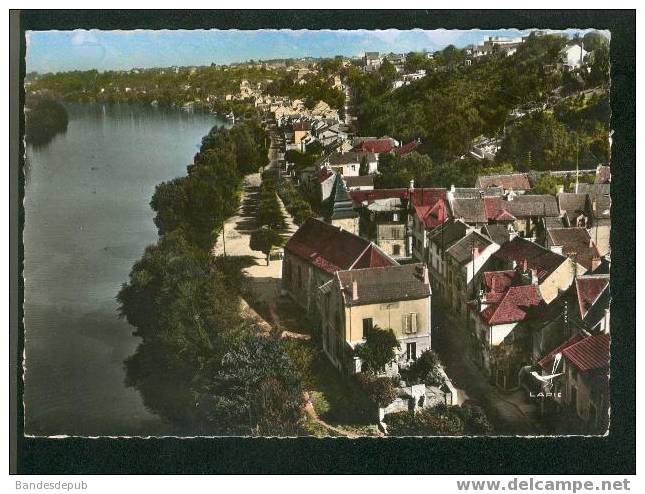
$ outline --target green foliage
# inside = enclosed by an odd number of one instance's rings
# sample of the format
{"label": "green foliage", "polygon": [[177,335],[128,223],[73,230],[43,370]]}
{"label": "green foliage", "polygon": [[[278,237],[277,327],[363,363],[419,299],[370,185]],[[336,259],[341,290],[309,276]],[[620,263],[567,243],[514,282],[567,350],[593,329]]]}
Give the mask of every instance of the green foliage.
{"label": "green foliage", "polygon": [[282,180],[280,184],[279,183],[278,193],[284,204],[286,209],[291,215],[294,221],[298,225],[300,225],[309,218],[316,217],[310,203],[306,201],[298,191],[290,180]]}
{"label": "green foliage", "polygon": [[366,335],[365,343],[358,344],[354,350],[354,355],[360,358],[367,368],[368,372],[375,374],[383,371],[386,365],[393,361],[396,355],[395,349],[399,348],[399,343],[392,329],[382,329],[376,326]]}
{"label": "green foliage", "polygon": [[543,194],[556,195],[558,192],[559,186],[563,184],[555,177],[549,174],[543,174],[538,180],[530,193],[535,194]]}
{"label": "green foliage", "polygon": [[[348,80],[354,95],[359,135],[390,135],[405,142],[419,137],[423,143],[418,151],[429,155],[439,168],[453,166],[456,158],[468,153],[473,138],[482,135],[499,135],[503,130],[512,110],[521,106],[543,101],[567,81],[568,74],[545,69],[556,64],[566,41],[557,36],[530,36],[511,57],[497,56],[486,57],[467,67],[463,65],[464,52],[454,47],[447,47],[424,65],[420,55],[409,57],[409,69],[423,66],[428,69],[428,76],[394,91],[385,83],[381,72],[366,74],[357,69],[348,70]],[[561,158],[570,159],[561,148],[569,143],[556,131],[545,128],[546,135],[537,134],[536,148],[555,140],[546,161],[541,166],[551,166]],[[503,161],[526,163],[527,151],[534,151],[525,144],[506,154]],[[582,89],[607,85],[608,75],[599,68],[595,73],[592,66],[592,73],[600,74],[595,78],[582,79]],[[462,170],[456,173],[447,168],[435,172],[445,181],[466,176]],[[608,129],[608,118],[601,122],[603,129]]]}
{"label": "green foliage", "polygon": [[235,213],[239,204],[239,189],[242,175],[256,171],[267,162],[268,151],[265,133],[256,121],[250,121],[229,130],[216,126],[203,138],[200,152],[195,156],[194,163],[188,167],[188,175],[158,185],[152,198],[150,205],[156,214],[154,220],[160,235],[165,235],[178,229],[182,231],[188,241],[205,250],[212,248],[226,218]]}
{"label": "green foliage", "polygon": [[309,342],[290,338],[284,338],[280,341],[284,350],[296,367],[302,378],[304,386],[309,387],[313,386],[315,379],[312,368],[314,360],[317,354],[316,350]]}
{"label": "green foliage", "polygon": [[[313,108],[319,101],[323,101],[333,108],[340,110],[344,107],[345,99],[345,93],[338,88],[334,88],[332,82],[326,73],[320,75],[308,74],[303,78],[304,83],[295,80],[291,74],[286,72],[274,78],[272,82],[267,88],[268,93],[274,95],[288,96],[294,99],[302,99],[308,108]],[[333,65],[337,62],[329,62]],[[329,70],[329,65],[325,67]]]}
{"label": "green foliage", "polygon": [[48,143],[57,134],[66,131],[68,124],[68,114],[64,107],[58,102],[48,99],[41,99],[34,101],[29,101],[25,113],[25,139],[28,144],[41,145]]}
{"label": "green foliage", "polygon": [[299,431],[299,423],[302,416],[303,396],[301,377],[296,367],[282,347],[280,341],[260,336],[249,335],[226,351],[216,372],[205,378],[205,388],[200,397],[200,405],[208,423],[212,424],[214,428],[235,434],[252,435],[296,435]]}
{"label": "green foliage", "polygon": [[464,431],[464,423],[461,418],[459,413],[451,408],[444,406],[438,406],[431,408],[424,408],[416,413],[407,411],[390,414],[385,417],[388,433],[393,436],[437,436],[462,435]]}
{"label": "green foliage", "polygon": [[310,399],[316,412],[318,416],[323,416],[328,413],[331,407],[326,397],[323,392],[317,391],[313,391],[309,393],[310,395]]}
{"label": "green foliage", "polygon": [[397,398],[397,389],[390,377],[377,377],[370,373],[361,372],[355,375],[356,382],[365,393],[368,398],[379,407],[385,407]]}
{"label": "green foliage", "polygon": [[63,72],[38,75],[31,78],[28,90],[33,93],[48,90],[64,100],[87,102],[136,102],[149,104],[155,101],[161,106],[181,106],[187,102],[195,102],[195,106],[227,112],[233,110],[238,115],[251,108],[248,104],[240,101],[224,101],[224,95],[238,93],[242,79],[256,84],[270,79],[283,72],[246,66],[230,67],[211,67],[196,67],[137,69],[129,71],[108,71],[100,72],[96,70]]}
{"label": "green foliage", "polygon": [[364,155],[361,159],[359,167],[359,174],[360,176],[364,176],[369,174],[369,166],[366,155],[365,157]]}
{"label": "green foliage", "polygon": [[454,407],[455,411],[459,414],[464,424],[464,434],[469,435],[484,435],[493,433],[493,428],[489,421],[487,416],[483,409],[479,406],[469,404],[465,404],[460,407]]}
{"label": "green foliage", "polygon": [[285,228],[286,224],[278,198],[276,188],[276,180],[274,171],[269,171],[262,176],[262,184],[260,190],[256,220],[258,226],[265,226],[272,230],[281,230]]}
{"label": "green foliage", "polygon": [[405,378],[411,383],[422,382],[430,386],[440,386],[444,381],[443,375],[439,372],[439,360],[435,353],[431,350],[425,350],[410,366],[405,374]]}

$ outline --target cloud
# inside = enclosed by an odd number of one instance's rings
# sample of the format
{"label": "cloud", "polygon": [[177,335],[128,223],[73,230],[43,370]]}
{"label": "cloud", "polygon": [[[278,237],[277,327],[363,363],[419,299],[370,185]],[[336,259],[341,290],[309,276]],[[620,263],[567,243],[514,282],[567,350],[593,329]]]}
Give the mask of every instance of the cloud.
{"label": "cloud", "polygon": [[98,40],[96,36],[93,32],[84,30],[75,30],[71,40],[72,45],[76,45],[77,46],[90,44],[94,45],[99,44]]}

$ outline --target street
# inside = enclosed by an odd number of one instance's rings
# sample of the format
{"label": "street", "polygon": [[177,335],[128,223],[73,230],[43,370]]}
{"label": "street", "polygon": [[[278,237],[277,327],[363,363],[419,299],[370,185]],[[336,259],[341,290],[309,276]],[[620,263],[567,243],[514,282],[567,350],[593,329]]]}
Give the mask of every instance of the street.
{"label": "street", "polygon": [[457,402],[461,404],[467,400],[471,400],[480,405],[485,409],[489,419],[494,428],[494,435],[526,435],[539,434],[543,432],[536,420],[537,408],[526,401],[523,390],[511,391],[504,391],[491,384],[488,379],[470,358],[468,345],[469,337],[463,323],[456,321],[448,309],[437,304],[433,308],[433,314],[436,326],[440,328],[438,332],[433,333],[433,348],[437,353],[449,377],[458,391]]}

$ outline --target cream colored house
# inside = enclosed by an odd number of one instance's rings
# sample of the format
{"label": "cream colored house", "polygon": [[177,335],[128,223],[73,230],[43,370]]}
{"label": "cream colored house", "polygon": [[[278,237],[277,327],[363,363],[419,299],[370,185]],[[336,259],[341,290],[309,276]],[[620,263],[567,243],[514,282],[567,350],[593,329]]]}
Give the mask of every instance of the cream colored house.
{"label": "cream colored house", "polygon": [[388,374],[397,374],[400,367],[406,367],[425,350],[431,348],[431,290],[426,267],[422,263],[414,264],[338,271],[333,278],[319,289],[319,311],[321,315],[323,350],[333,365],[348,375],[362,371],[362,362],[353,353],[357,345],[364,342],[369,331],[377,326],[383,329],[391,328],[399,341],[396,360],[387,368]]}

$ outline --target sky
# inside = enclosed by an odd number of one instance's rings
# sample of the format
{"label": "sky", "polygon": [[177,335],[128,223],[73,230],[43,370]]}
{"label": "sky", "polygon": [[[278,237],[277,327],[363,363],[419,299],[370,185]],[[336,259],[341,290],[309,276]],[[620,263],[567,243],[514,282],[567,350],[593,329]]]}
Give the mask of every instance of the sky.
{"label": "sky", "polygon": [[[507,30],[486,31],[480,30],[355,30],[349,31],[333,30],[262,30],[250,31],[228,30],[157,30],[109,31],[92,30],[58,31],[30,31],[26,33],[27,40],[26,71],[49,72],[96,69],[101,70],[125,70],[136,68],[222,64],[251,60],[281,58],[348,56],[362,55],[366,51],[405,53],[412,51],[437,51],[452,43],[460,48],[472,43],[478,43],[490,36],[519,36],[529,31]],[[571,34],[584,30],[567,30]]]}

